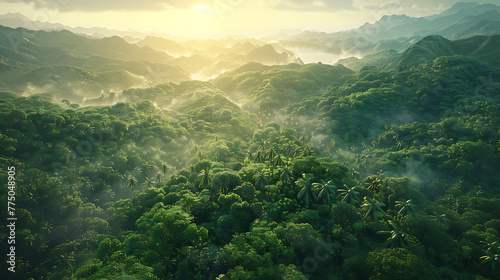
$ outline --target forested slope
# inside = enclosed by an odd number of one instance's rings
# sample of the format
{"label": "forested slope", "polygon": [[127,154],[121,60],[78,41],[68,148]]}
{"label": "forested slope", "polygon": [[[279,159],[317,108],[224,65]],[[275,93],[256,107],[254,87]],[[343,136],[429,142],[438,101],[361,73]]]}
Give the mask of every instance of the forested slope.
{"label": "forested slope", "polygon": [[[16,166],[16,214],[18,218],[16,279],[396,279],[497,279],[499,275],[500,192],[498,188],[500,163],[500,139],[499,70],[485,59],[437,50],[438,57],[424,57],[410,67],[365,67],[355,72],[344,67],[318,64],[269,66],[251,63],[208,82],[191,81],[161,83],[153,87],[110,91],[78,102],[68,100],[49,92],[22,96],[7,92],[0,93],[0,160],[3,170],[8,166]],[[10,277],[1,263],[2,278]],[[399,63],[400,56],[391,57],[393,64]],[[473,49],[465,40],[460,47]],[[7,182],[7,175],[3,171],[0,180]],[[8,200],[4,191],[0,200]]]}
{"label": "forested slope", "polygon": [[337,62],[353,70],[360,70],[366,66],[374,66],[387,69],[402,68],[407,68],[421,65],[443,56],[464,56],[473,57],[497,67],[500,65],[498,49],[498,44],[500,39],[500,35],[486,36],[476,36],[459,40],[451,41],[441,36],[433,35],[424,38],[400,53],[398,53],[394,50],[384,51],[366,56],[360,59],[354,57],[340,60]]}

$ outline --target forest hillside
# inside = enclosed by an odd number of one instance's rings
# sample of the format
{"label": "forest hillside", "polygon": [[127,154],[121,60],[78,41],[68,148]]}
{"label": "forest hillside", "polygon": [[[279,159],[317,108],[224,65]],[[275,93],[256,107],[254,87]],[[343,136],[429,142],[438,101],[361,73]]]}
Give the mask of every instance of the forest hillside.
{"label": "forest hillside", "polygon": [[[453,279],[469,280],[500,279],[500,86],[499,35],[477,34],[466,38],[423,36],[402,51],[386,50],[360,58],[344,59],[335,64],[305,63],[283,43],[265,43],[256,39],[219,39],[203,50],[201,41],[177,42],[148,36],[134,45],[120,37],[97,38],[68,31],[32,30],[0,26],[0,181],[9,188],[0,194],[0,200],[7,202],[15,191],[16,279],[359,279]],[[467,8],[470,19],[483,14],[484,5],[456,4],[449,12],[417,21],[448,24]],[[404,16],[393,18],[393,29],[408,33],[414,21]],[[9,230],[6,223],[0,225],[1,251],[8,252]],[[0,279],[13,279],[5,261],[0,263]],[[201,73],[214,76],[200,81],[195,74]],[[11,212],[1,211],[1,218],[6,222]],[[180,55],[188,50],[192,56]],[[5,171],[14,166],[15,173]]]}

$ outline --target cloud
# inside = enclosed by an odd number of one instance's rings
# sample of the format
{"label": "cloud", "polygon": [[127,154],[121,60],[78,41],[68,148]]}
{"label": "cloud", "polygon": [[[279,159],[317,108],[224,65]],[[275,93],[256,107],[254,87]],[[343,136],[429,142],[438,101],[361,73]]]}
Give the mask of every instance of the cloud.
{"label": "cloud", "polygon": [[[426,14],[439,12],[452,6],[460,1],[455,0],[442,0],[438,1],[434,0],[421,0],[417,1],[411,0],[357,0],[354,6],[362,10],[371,11],[379,11],[383,12],[387,14],[396,13],[403,13],[416,14],[414,13]],[[490,2],[495,0],[484,0],[481,2]]]}
{"label": "cloud", "polygon": [[456,0],[440,0],[438,4],[436,0],[419,0],[418,2],[413,0],[356,0],[354,7],[371,16],[372,20],[376,20],[385,15],[398,15],[403,14],[414,17],[427,16],[441,12],[450,7],[458,1]]}
{"label": "cloud", "polygon": [[144,11],[151,10],[164,10],[169,8],[186,9],[190,9],[200,5],[211,7],[222,6],[232,8],[237,8],[240,6],[256,6],[265,7],[280,10],[317,11],[335,11],[353,9],[353,0],[315,0],[311,1],[297,0],[276,0],[266,1],[262,0],[258,1],[232,0],[0,0],[0,2],[17,3],[23,3],[32,5],[38,9],[46,9],[55,10],[63,12],[70,11],[106,11],[115,10],[128,11],[140,10]]}
{"label": "cloud", "polygon": [[17,3],[23,3],[32,5],[37,9],[46,9],[55,10],[63,12],[72,11],[101,11],[120,10],[124,11],[129,10],[134,11],[145,11],[164,10],[169,8],[188,9],[201,5],[210,5],[214,1],[208,0],[81,0],[5,0],[1,0],[0,2]]}
{"label": "cloud", "polygon": [[362,9],[369,10],[393,10],[401,8],[401,3],[389,2],[388,3],[384,3],[379,5],[368,5],[362,6]]}
{"label": "cloud", "polygon": [[350,10],[354,9],[353,4],[353,0],[315,0],[311,1],[297,0],[278,0],[276,1],[268,1],[271,3],[267,4],[276,9],[292,10],[307,11],[329,11]]}

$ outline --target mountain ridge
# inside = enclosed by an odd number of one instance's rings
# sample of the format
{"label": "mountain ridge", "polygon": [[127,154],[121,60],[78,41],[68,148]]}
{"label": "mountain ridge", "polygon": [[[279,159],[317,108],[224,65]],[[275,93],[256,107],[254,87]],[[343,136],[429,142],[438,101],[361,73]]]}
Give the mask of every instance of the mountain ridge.
{"label": "mountain ridge", "polygon": [[497,47],[500,43],[500,35],[494,35],[490,36],[480,35],[458,40],[451,40],[439,35],[432,35],[423,38],[416,43],[412,45],[403,52],[399,53],[395,50],[387,50],[368,55],[360,59],[354,58],[341,59],[336,63],[344,65],[354,70],[359,70],[366,66],[374,66],[387,69],[405,68],[423,65],[440,57],[461,56],[466,56],[474,58],[487,63],[495,67],[500,67],[500,51]]}
{"label": "mountain ridge", "polygon": [[394,49],[399,52],[403,51],[413,44],[416,39],[420,39],[432,35],[439,35],[456,40],[478,35],[491,35],[500,34],[500,6],[492,4],[481,4],[470,2],[461,2],[439,14],[425,17],[410,17],[406,15],[385,15],[373,23],[366,23],[355,29],[330,33],[322,32],[304,31],[299,34],[281,38],[280,42],[291,48],[313,48],[318,50],[340,55],[355,55],[359,56],[375,53],[379,51]]}

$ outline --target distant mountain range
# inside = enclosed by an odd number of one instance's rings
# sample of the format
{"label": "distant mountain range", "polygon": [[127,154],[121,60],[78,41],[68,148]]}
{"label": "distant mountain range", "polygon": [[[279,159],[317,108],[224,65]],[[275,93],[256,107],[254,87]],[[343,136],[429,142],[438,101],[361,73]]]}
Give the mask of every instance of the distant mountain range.
{"label": "distant mountain range", "polygon": [[288,48],[310,48],[342,55],[365,55],[381,51],[393,49],[400,52],[427,36],[434,35],[439,35],[449,39],[457,40],[479,35],[491,35],[500,34],[500,6],[492,4],[482,4],[467,2],[459,2],[446,11],[432,16],[415,18],[404,15],[386,15],[373,24],[367,23],[360,27],[352,30],[332,33],[305,31],[299,34],[289,36],[281,40],[280,44]]}
{"label": "distant mountain range", "polygon": [[476,3],[468,2],[459,2],[447,10],[439,14],[433,16],[416,18],[403,15],[387,15],[383,17],[378,21],[372,24],[367,23],[359,28],[352,31],[355,34],[365,35],[369,38],[371,37],[376,40],[385,39],[394,39],[402,37],[410,38],[414,36],[418,36],[439,35],[453,39],[459,39],[476,35],[492,35],[497,33],[492,33],[478,34],[479,29],[470,30],[466,33],[464,30],[471,28],[479,22],[486,21],[495,24],[500,27],[500,6],[489,4],[480,5]]}
{"label": "distant mountain range", "polygon": [[[342,57],[351,56],[363,56],[383,51],[393,50],[401,52],[426,37],[432,35],[439,35],[451,40],[457,40],[480,35],[490,36],[500,33],[500,6],[492,4],[480,4],[472,2],[460,2],[439,14],[423,17],[412,17],[405,15],[388,15],[384,16],[374,23],[367,23],[355,29],[333,33],[290,30],[281,32],[274,38],[267,38],[260,40],[252,38],[227,38],[215,40],[195,40],[181,41],[177,39],[173,39],[165,35],[146,34],[132,31],[120,31],[97,27],[93,28],[71,27],[56,23],[33,21],[19,13],[11,13],[0,16],[0,25],[13,28],[22,27],[31,30],[59,31],[66,30],[85,36],[100,38],[119,36],[129,43],[134,43],[140,47],[149,47],[154,50],[178,58],[171,61],[171,65],[178,65],[192,74],[207,78],[228,70],[236,69],[245,63],[253,61],[269,65],[295,63],[303,63],[298,55],[288,50],[291,49],[301,54],[313,52],[338,55],[338,58],[328,58],[323,61],[330,63]],[[275,42],[261,50],[255,49],[263,47],[270,41]],[[117,58],[111,54],[111,58]]]}
{"label": "distant mountain range", "polygon": [[194,74],[194,78],[207,80],[215,77],[223,72],[233,70],[240,67],[249,62],[257,62],[266,65],[284,65],[292,63],[303,64],[302,60],[292,52],[284,48],[278,44],[268,44],[264,41],[253,38],[229,38],[202,40],[177,41],[155,36],[149,36],[136,43],[136,45],[149,47],[176,57],[170,64],[177,65]]}
{"label": "distant mountain range", "polygon": [[[283,93],[284,98],[299,100],[303,96],[293,95],[293,88],[304,86],[293,83],[294,69],[304,62],[288,48],[305,48],[333,54],[361,54],[362,59],[354,58],[342,59],[338,63],[356,71],[368,65],[391,69],[401,69],[421,65],[440,57],[468,56],[498,67],[500,63],[500,6],[471,3],[458,3],[449,9],[439,14],[427,17],[415,18],[402,15],[383,16],[379,21],[349,31],[332,33],[321,33],[312,31],[281,33],[281,38],[289,37],[274,43],[254,38],[226,38],[218,39],[178,41],[158,36],[147,36],[134,43],[117,36],[99,38],[66,30],[64,25],[31,21],[19,14],[11,14],[0,16],[0,89],[17,93],[36,92],[61,92],[62,96],[82,101],[79,92],[86,92],[85,96],[100,96],[103,92],[120,90],[133,87],[146,87],[168,82],[180,82],[188,80],[210,80],[222,88],[228,83],[241,83],[241,92],[247,91],[258,96],[264,96],[273,88],[279,88]],[[237,74],[247,68],[250,72],[271,70],[265,67],[293,64],[280,74],[281,79],[264,80],[255,88],[245,88],[246,75]],[[315,95],[324,87],[321,82],[306,86],[315,89]],[[305,69],[316,75],[325,69],[319,66]],[[19,27],[11,28],[1,24],[13,26],[30,25],[34,30]],[[350,72],[341,67],[336,69],[344,76]],[[113,31],[98,28],[85,30],[92,31]],[[251,104],[256,100],[250,99],[243,101]],[[266,76],[252,77],[257,80]],[[232,92],[236,97],[239,92]],[[273,104],[281,101],[273,100]]]}
{"label": "distant mountain range", "polygon": [[124,39],[116,36],[99,39],[76,34],[66,30],[60,31],[35,31],[22,28],[14,29],[0,26],[0,89],[15,92],[25,92],[28,87],[43,91],[61,91],[73,93],[83,90],[88,95],[99,95],[102,91],[115,90],[137,86],[147,86],[166,81],[180,81],[190,79],[190,73],[177,66],[168,63],[175,58],[163,52],[156,51],[149,47],[140,47],[136,45],[127,43]]}
{"label": "distant mountain range", "polygon": [[393,69],[396,68],[401,69],[415,66],[419,66],[436,59],[440,57],[465,56],[471,57],[487,63],[493,66],[500,67],[500,49],[497,47],[500,46],[500,35],[484,36],[474,36],[469,38],[453,41],[445,38],[439,35],[433,35],[424,38],[403,52],[399,53],[394,50],[384,51],[377,53],[368,55],[360,59],[354,57],[340,60],[337,62],[353,70],[359,70],[367,66],[375,66],[381,68]]}
{"label": "distant mountain range", "polygon": [[0,15],[0,25],[13,28],[22,27],[31,30],[44,30],[48,31],[53,30],[67,30],[75,33],[88,35],[94,37],[101,38],[115,36],[120,36],[130,42],[134,42],[148,35],[142,32],[117,30],[100,27],[94,27],[90,28],[84,27],[71,27],[58,23],[42,22],[38,20],[33,21],[20,13],[8,13],[6,14]]}
{"label": "distant mountain range", "polygon": [[58,94],[74,101],[82,101],[79,92],[85,92],[85,96],[100,96],[103,92],[120,90],[133,87],[148,87],[159,83],[184,81],[193,79],[204,80],[215,77],[223,72],[236,69],[250,62],[256,62],[268,65],[285,65],[291,63],[303,64],[301,60],[295,57],[293,53],[276,45],[272,45],[253,39],[230,39],[190,41],[180,43],[160,37],[147,37],[136,44],[132,44],[117,36],[97,38],[62,30],[58,31],[32,30],[0,26],[0,90],[18,93],[35,92],[59,92]]}

